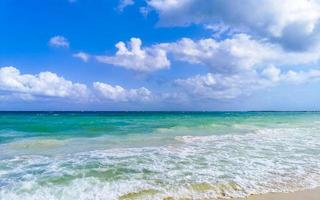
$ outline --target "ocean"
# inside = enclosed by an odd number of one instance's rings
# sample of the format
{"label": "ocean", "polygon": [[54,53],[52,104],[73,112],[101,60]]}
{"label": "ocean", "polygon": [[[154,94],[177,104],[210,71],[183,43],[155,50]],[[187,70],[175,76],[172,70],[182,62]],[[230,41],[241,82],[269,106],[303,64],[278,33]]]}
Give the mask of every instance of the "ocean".
{"label": "ocean", "polygon": [[287,192],[301,190],[320,186],[320,113],[316,112],[0,112],[0,200],[119,200],[206,199],[240,197],[271,192]]}

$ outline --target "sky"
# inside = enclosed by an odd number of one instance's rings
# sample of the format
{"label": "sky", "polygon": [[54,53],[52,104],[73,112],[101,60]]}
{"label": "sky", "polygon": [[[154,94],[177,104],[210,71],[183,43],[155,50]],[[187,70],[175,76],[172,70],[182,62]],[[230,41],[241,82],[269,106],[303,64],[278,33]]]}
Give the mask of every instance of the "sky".
{"label": "sky", "polygon": [[32,110],[123,111],[139,110],[144,111],[165,111],[192,110],[201,111],[296,110],[320,110],[320,0],[238,0],[73,0],[0,0],[0,110]]}

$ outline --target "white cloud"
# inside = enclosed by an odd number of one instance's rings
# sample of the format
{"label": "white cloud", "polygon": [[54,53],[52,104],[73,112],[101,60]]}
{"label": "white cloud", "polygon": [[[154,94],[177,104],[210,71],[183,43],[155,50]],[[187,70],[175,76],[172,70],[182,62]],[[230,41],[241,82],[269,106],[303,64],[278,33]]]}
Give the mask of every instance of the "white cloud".
{"label": "white cloud", "polygon": [[69,42],[65,37],[61,36],[55,36],[51,38],[50,37],[49,44],[50,46],[57,47],[69,48]]}
{"label": "white cloud", "polygon": [[[199,75],[185,79],[178,79],[173,82],[185,89],[185,92],[200,97],[212,99],[231,99],[243,95],[250,94],[256,90],[274,86],[283,83],[293,83],[298,84],[306,82],[310,80],[318,80],[319,76],[317,70],[305,71],[296,71],[290,70],[285,73],[281,71],[282,66],[286,68],[308,65],[313,65],[319,62],[320,55],[320,51],[311,50],[305,51],[288,51],[278,44],[272,43],[268,40],[260,39],[254,39],[247,34],[239,33],[225,39],[217,39],[209,38],[197,40],[196,41],[189,38],[182,38],[176,42],[166,43],[162,43],[141,49],[141,41],[137,39],[132,39],[128,50],[125,44],[121,42],[117,44],[118,51],[115,56],[106,56],[100,57],[100,61],[104,60],[105,63],[120,65],[120,66],[138,71],[151,71],[155,70],[153,63],[157,64],[155,57],[147,53],[153,50],[160,50],[173,59],[195,65],[208,67],[210,72],[206,75]],[[119,92],[120,96],[127,96]],[[180,96],[181,92],[174,92]],[[126,89],[118,88],[121,91]],[[115,87],[110,87],[117,91]],[[167,60],[166,63],[171,64]]]}
{"label": "white cloud", "polygon": [[117,102],[138,101],[146,101],[151,100],[152,96],[151,92],[147,89],[143,87],[136,89],[126,89],[118,85],[114,86],[110,85],[106,83],[96,82],[94,82],[93,85],[94,89],[99,92],[100,96],[105,99],[111,100]]}
{"label": "white cloud", "polygon": [[176,42],[159,44],[158,47],[164,49],[168,54],[172,54],[175,59],[193,64],[196,64],[206,66],[213,72],[228,74],[231,73],[241,73],[245,71],[252,71],[259,68],[263,68],[271,64],[279,66],[286,65],[301,65],[315,63],[320,59],[320,51],[290,52],[285,51],[280,45],[270,43],[264,40],[255,40],[246,34],[237,34],[229,38],[222,40],[216,40],[211,38],[195,41],[188,38],[184,38]]}
{"label": "white cloud", "polygon": [[213,38],[217,38],[217,39],[221,38],[222,35],[228,36],[229,37],[233,35],[234,34],[238,33],[239,31],[235,29],[225,25],[226,24],[220,23],[216,23],[218,24],[212,24],[204,25],[204,28],[211,31],[213,33],[212,36]]}
{"label": "white cloud", "polygon": [[220,1],[216,0],[187,0],[183,1],[175,0],[147,0],[148,5],[159,13],[160,19],[160,25],[167,26],[186,26],[192,24],[213,25],[223,23],[228,26],[256,36],[269,39],[281,43],[285,48],[298,50],[305,49],[319,42],[320,30],[319,24],[320,16],[320,0],[284,0],[280,2],[277,0],[245,0],[241,1],[227,0]]}
{"label": "white cloud", "polygon": [[149,72],[169,68],[170,64],[169,60],[168,60],[166,55],[166,51],[156,46],[152,46],[147,48],[141,48],[142,43],[139,38],[131,38],[128,48],[124,42],[120,42],[115,45],[118,50],[114,56],[96,56],[96,59],[100,62],[114,65],[140,72]]}
{"label": "white cloud", "polygon": [[118,9],[121,11],[123,11],[126,7],[134,4],[134,1],[132,0],[120,0],[118,5]]}
{"label": "white cloud", "polygon": [[88,87],[84,84],[76,83],[65,79],[52,72],[41,72],[38,74],[22,74],[17,68],[10,66],[0,68],[0,100],[12,100],[16,99],[25,100],[32,100],[56,98],[74,100],[85,102],[102,102],[105,100],[110,100],[116,102],[144,102],[154,100],[154,98],[150,90],[144,87],[133,89],[126,89],[118,85],[113,86],[109,84],[100,82],[93,82],[92,87]]}
{"label": "white cloud", "polygon": [[301,71],[297,72],[291,70],[285,73],[281,73],[280,69],[273,66],[269,66],[262,71],[261,74],[254,72],[239,74],[228,75],[222,74],[217,74],[209,73],[205,75],[198,75],[185,79],[179,79],[175,80],[175,83],[184,89],[188,93],[193,96],[198,98],[219,99],[232,99],[238,97],[242,95],[249,95],[256,90],[265,88],[272,87],[281,83],[292,84],[300,84],[312,81],[320,81],[320,70]]}
{"label": "white cloud", "polygon": [[291,83],[300,84],[312,81],[319,81],[320,79],[320,70],[301,71],[295,72],[297,71],[289,70],[287,73],[281,76],[280,75],[281,80]]}
{"label": "white cloud", "polygon": [[188,38],[184,38],[175,43],[160,44],[167,52],[173,54],[176,59],[195,64],[201,64],[207,66],[215,71],[226,73],[235,72],[246,70],[251,70],[256,65],[260,64],[265,61],[276,58],[279,51],[276,46],[260,41],[252,40],[248,35],[242,34],[237,34],[233,38],[220,41],[215,40],[211,38],[207,39],[202,39],[198,41],[194,41]]}
{"label": "white cloud", "polygon": [[255,74],[238,75],[231,75],[215,74],[209,73],[205,75],[198,75],[185,79],[178,79],[174,82],[183,88],[186,92],[199,98],[218,99],[231,99],[250,92],[255,89],[259,88],[264,87],[265,83],[261,79],[257,78]]}
{"label": "white cloud", "polygon": [[262,71],[262,75],[268,79],[274,82],[276,82],[280,80],[280,78],[281,70],[273,65],[270,66],[266,68]]}
{"label": "white cloud", "polygon": [[263,70],[261,74],[261,78],[265,78],[269,81],[273,82],[274,83],[278,83],[297,84],[301,84],[314,81],[319,81],[320,79],[320,70],[316,69],[312,69],[307,71],[298,71],[290,70],[286,72],[281,72],[281,70],[275,66],[271,65]]}
{"label": "white cloud", "polygon": [[[283,83],[293,83],[297,84],[304,83],[310,80],[319,80],[319,70],[303,71],[294,71],[290,70],[285,73],[281,72],[281,68],[284,66],[288,69],[294,66],[314,65],[319,61],[320,55],[320,51],[311,50],[307,51],[287,51],[278,44],[271,43],[270,41],[261,39],[254,39],[250,36],[246,34],[240,33],[228,38],[220,40],[211,38],[201,39],[196,41],[189,38],[184,38],[172,43],[162,43],[141,49],[141,41],[132,38],[129,51],[123,41],[117,44],[118,51],[114,57],[101,57],[106,63],[119,65],[123,67],[140,71],[150,71],[155,70],[152,65],[146,65],[146,63],[155,63],[154,58],[147,53],[151,50],[160,50],[167,54],[176,60],[189,63],[195,65],[207,66],[210,72],[206,75],[199,75],[184,79],[178,79],[173,82],[185,89],[184,92],[199,97],[213,99],[230,99],[238,97],[242,95],[248,95],[257,90],[274,86]],[[109,85],[107,91],[119,91],[105,95],[111,98],[122,99],[127,99],[126,92],[121,92],[126,90],[122,88],[114,87]],[[174,92],[185,99],[181,92]],[[163,96],[171,97],[170,92]],[[116,94],[120,94],[116,97],[110,97]]]}
{"label": "white cloud", "polygon": [[78,52],[78,53],[73,54],[73,57],[81,59],[83,62],[88,62],[89,58],[90,60],[90,55],[86,53],[82,52]]}
{"label": "white cloud", "polygon": [[72,98],[85,97],[89,94],[86,85],[78,83],[74,83],[61,77],[54,73],[50,72],[42,72],[38,74],[34,75],[30,74],[21,74],[19,70],[14,67],[10,66],[0,68],[0,91],[4,93],[8,93],[10,95],[18,95],[24,97],[29,97],[31,98],[39,96],[50,97]]}

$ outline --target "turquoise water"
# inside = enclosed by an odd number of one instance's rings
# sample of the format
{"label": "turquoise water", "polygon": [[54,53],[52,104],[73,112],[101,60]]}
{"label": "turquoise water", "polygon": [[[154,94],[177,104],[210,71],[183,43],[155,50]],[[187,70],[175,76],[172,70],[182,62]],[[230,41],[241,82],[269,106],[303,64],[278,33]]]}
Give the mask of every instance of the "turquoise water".
{"label": "turquoise water", "polygon": [[167,198],[180,199],[184,198],[193,199],[243,197],[252,194],[258,194],[270,192],[287,192],[320,186],[320,113],[314,112],[201,112],[197,113],[187,112],[64,112],[30,112],[12,113],[1,112],[0,117],[0,199],[43,200],[95,199],[99,200],[128,199],[162,199]]}

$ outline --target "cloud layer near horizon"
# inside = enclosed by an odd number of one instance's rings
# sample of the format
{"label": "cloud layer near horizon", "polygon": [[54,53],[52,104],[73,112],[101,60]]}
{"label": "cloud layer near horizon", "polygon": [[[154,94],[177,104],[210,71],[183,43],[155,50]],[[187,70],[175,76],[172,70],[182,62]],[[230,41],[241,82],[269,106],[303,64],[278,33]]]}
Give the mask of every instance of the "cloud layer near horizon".
{"label": "cloud layer near horizon", "polygon": [[240,74],[233,74],[227,75],[216,73],[209,73],[205,75],[198,75],[185,79],[178,79],[174,80],[174,84],[178,85],[182,89],[177,93],[155,93],[144,87],[133,89],[127,89],[121,86],[96,81],[90,86],[80,83],[75,83],[60,76],[52,72],[41,72],[38,74],[23,74],[15,67],[10,66],[0,68],[0,96],[2,100],[10,100],[14,99],[23,100],[37,100],[55,98],[68,99],[72,101],[77,100],[80,102],[101,102],[105,101],[120,102],[158,102],[170,100],[174,101],[180,99],[184,93],[190,97],[190,101],[195,95],[197,98],[218,99],[230,99],[249,94],[255,90],[274,86],[281,83],[294,84],[300,84],[312,81],[320,81],[320,70],[298,71],[300,72],[293,71],[283,72],[278,68],[274,66],[270,66],[264,69],[261,73],[251,72]]}
{"label": "cloud layer near horizon", "polygon": [[10,66],[0,68],[0,95],[2,100],[7,99],[35,100],[53,98],[61,98],[85,102],[103,100],[110,100],[115,102],[132,101],[147,101],[151,96],[151,92],[147,89],[143,87],[136,89],[126,89],[118,85],[114,86],[106,83],[94,82],[91,87],[80,83],[74,83],[52,72],[41,72],[38,74],[22,74],[17,68]]}

